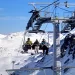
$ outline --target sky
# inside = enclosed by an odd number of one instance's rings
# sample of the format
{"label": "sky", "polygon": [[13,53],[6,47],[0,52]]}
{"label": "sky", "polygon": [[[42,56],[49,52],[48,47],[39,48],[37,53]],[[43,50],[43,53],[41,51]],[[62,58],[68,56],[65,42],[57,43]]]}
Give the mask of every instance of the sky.
{"label": "sky", "polygon": [[[53,0],[0,0],[0,34],[7,34],[17,32],[24,31],[28,21],[31,15],[32,14],[28,13],[30,10],[34,9],[33,6],[28,4],[28,3],[35,2],[45,2],[43,3],[48,2],[46,3],[51,2],[52,4]],[[46,24],[44,25],[43,25],[41,29],[45,30],[45,26],[46,28],[47,31],[53,30],[53,25],[52,24]],[[70,1],[72,0],[68,0],[68,2],[74,3],[75,1],[74,0]],[[36,5],[38,9],[42,8],[42,6],[38,7],[38,5]],[[63,2],[67,0],[65,0],[60,0],[60,2]],[[47,25],[47,28],[46,26]]]}

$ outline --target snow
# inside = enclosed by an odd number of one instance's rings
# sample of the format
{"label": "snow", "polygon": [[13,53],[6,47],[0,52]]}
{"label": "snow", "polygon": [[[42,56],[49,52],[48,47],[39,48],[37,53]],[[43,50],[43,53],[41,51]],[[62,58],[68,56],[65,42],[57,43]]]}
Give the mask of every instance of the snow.
{"label": "snow", "polygon": [[[13,68],[17,69],[24,68],[33,68],[37,66],[37,67],[45,65],[47,65],[42,63],[40,65],[41,60],[40,62],[38,61],[42,59],[43,55],[40,53],[42,52],[40,49],[39,54],[31,55],[31,52],[35,53],[34,52],[34,50],[29,50],[28,55],[27,53],[23,54],[21,53],[22,49],[22,47],[24,36],[24,32],[16,32],[18,33],[13,33],[5,36],[5,34],[3,38],[2,36],[4,35],[1,35],[2,38],[0,38],[0,62],[1,60],[0,65],[0,74],[4,75],[8,75],[10,74],[5,71],[8,69],[12,69]],[[41,41],[44,37],[48,43],[48,41],[47,38],[48,40],[48,35],[46,32],[45,34],[41,33],[36,34],[32,33],[34,34],[27,33],[25,36],[25,38],[26,40],[29,36],[31,39],[33,43],[37,38],[41,43]],[[51,45],[52,43],[53,35],[54,34],[50,33],[50,40],[49,41]],[[33,71],[35,72],[31,71],[33,72],[29,73],[31,75],[36,74],[38,74],[39,71]],[[14,67],[13,64],[13,60],[14,62]],[[25,73],[24,71],[24,74],[28,73],[28,72]],[[42,74],[42,72],[39,73]]]}
{"label": "snow", "polygon": [[6,37],[6,35],[4,35],[0,34],[0,39]]}
{"label": "snow", "polygon": [[[15,33],[12,33],[8,35],[4,35],[0,34],[0,75],[2,74],[3,75],[9,75],[9,73],[14,72],[18,75],[48,75],[52,74],[51,75],[53,74],[53,70],[52,69],[44,70],[34,70],[36,71],[32,70],[28,70],[14,71],[7,72],[6,70],[11,69],[17,69],[32,68],[47,67],[49,67],[53,65],[53,45],[52,47],[53,41],[53,33],[49,33],[49,42],[51,46],[50,45],[49,51],[49,55],[43,56],[42,53],[42,49],[41,51],[40,49],[38,54],[36,54],[34,52],[34,50],[29,50],[28,53],[21,54],[23,53],[21,53],[22,49],[22,46],[24,38],[24,32],[19,32]],[[40,43],[43,38],[45,38],[48,43],[48,34],[46,33],[40,33],[36,34],[32,33],[33,34],[28,33],[25,35],[25,39],[26,41],[29,36],[33,43],[37,38],[39,41]],[[62,63],[58,64],[58,65],[62,64],[62,66],[74,66],[75,61],[71,59],[73,58],[72,57],[71,55],[69,56],[67,55],[67,51],[66,54],[63,58],[61,58]],[[70,68],[65,74],[62,70],[62,74],[65,75],[74,75],[75,72],[74,71],[75,69],[74,68]],[[67,34],[60,34],[60,39],[63,40]],[[68,63],[64,64],[65,60],[67,60],[69,57],[70,61]],[[75,31],[74,29],[72,32],[71,30],[71,33],[75,33],[74,31]],[[34,54],[34,55],[31,55],[31,53],[34,53]]]}

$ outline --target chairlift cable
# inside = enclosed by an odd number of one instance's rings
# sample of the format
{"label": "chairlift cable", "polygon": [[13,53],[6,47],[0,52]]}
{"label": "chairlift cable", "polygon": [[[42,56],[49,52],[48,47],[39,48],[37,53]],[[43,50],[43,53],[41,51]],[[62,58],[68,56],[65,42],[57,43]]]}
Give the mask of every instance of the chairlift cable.
{"label": "chairlift cable", "polygon": [[46,6],[39,10],[40,11],[50,6],[51,5],[52,5],[60,0],[57,0],[52,3]]}
{"label": "chairlift cable", "polygon": [[25,33],[24,31],[21,43],[19,47],[19,50],[17,54],[18,55],[22,48],[22,46],[24,43],[24,33]]}
{"label": "chairlift cable", "polygon": [[62,8],[58,6],[57,7],[65,11],[72,12],[74,11],[70,11],[66,9]]}
{"label": "chairlift cable", "polygon": [[[46,30],[48,23],[47,24],[44,30]],[[41,36],[39,42],[41,40],[42,36],[41,34]]]}
{"label": "chairlift cable", "polygon": [[54,13],[55,7],[53,10],[53,14],[52,12],[51,16],[55,14]]}

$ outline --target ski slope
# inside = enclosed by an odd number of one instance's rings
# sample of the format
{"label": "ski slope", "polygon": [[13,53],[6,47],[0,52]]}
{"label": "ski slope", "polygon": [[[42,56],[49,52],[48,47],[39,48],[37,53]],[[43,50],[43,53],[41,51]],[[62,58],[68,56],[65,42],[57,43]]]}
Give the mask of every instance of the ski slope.
{"label": "ski slope", "polygon": [[[16,71],[6,72],[7,69],[17,69],[32,68],[47,67],[49,67],[53,65],[53,48],[52,43],[53,45],[53,35],[51,32],[49,35],[49,42],[51,46],[49,50],[49,55],[44,56],[42,55],[42,51],[40,50],[38,54],[31,55],[31,53],[34,53],[34,50],[29,50],[29,52],[24,54],[21,53],[22,49],[23,40],[24,34],[24,32],[16,32],[18,33],[13,33],[9,35],[2,35],[1,33],[0,44],[0,75],[2,74],[3,75],[10,75],[8,74],[12,72],[17,74],[18,75],[48,75],[52,74],[51,75],[53,74],[53,70],[52,69],[44,70],[34,70],[36,71],[32,70],[28,70]],[[29,36],[31,39],[33,43],[37,38],[39,41],[40,43],[43,38],[45,38],[48,43],[48,35],[47,33],[43,34],[44,33],[32,34],[28,34],[28,32],[25,36],[25,38],[26,40]],[[62,59],[61,57],[62,65],[63,66],[74,66],[75,61],[71,59],[73,58],[72,57],[71,55],[69,56],[66,54]],[[74,75],[75,72],[74,71],[75,69],[73,68],[68,69],[70,70],[66,70],[68,71],[64,73],[63,69],[61,72],[62,72],[62,75]],[[61,40],[64,39],[67,34],[61,35],[63,34],[60,34],[60,38]],[[65,64],[64,63],[69,57],[70,61]],[[75,30],[71,31],[72,34],[74,34],[75,32],[74,33]]]}
{"label": "ski slope", "polygon": [[[18,33],[14,33],[4,36],[6,37],[2,37],[0,40],[0,62],[1,60],[0,65],[0,74],[4,75],[8,75],[8,72],[7,74],[6,69],[12,69],[13,67],[13,60],[15,62],[14,67],[16,69],[24,68],[27,67],[32,68],[38,66],[36,67],[42,66],[38,64],[40,64],[39,60],[41,60],[43,56],[43,54],[41,57],[41,52],[43,51],[39,51],[39,54],[31,55],[32,51],[34,54],[34,50],[29,50],[29,52],[25,54],[23,54],[21,53],[22,49],[22,47],[24,36],[24,32],[16,32]],[[35,33],[31,34],[27,33],[25,38],[26,40],[29,36],[31,39],[33,43],[37,38],[41,43],[41,41],[44,37],[48,43],[48,41],[47,38],[48,40],[48,34],[47,33],[43,34],[44,33],[33,34]],[[51,45],[52,43],[53,35],[51,32],[50,36],[50,40],[49,41]],[[44,65],[46,65],[45,63]]]}

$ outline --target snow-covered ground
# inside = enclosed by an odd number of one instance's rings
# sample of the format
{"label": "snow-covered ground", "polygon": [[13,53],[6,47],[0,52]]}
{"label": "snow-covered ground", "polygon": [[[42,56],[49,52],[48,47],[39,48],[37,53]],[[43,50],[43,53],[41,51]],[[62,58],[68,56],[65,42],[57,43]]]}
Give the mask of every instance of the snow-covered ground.
{"label": "snow-covered ground", "polygon": [[[17,69],[24,68],[28,68],[26,67],[32,68],[38,66],[36,67],[42,66],[48,64],[45,62],[47,64],[43,64],[43,62],[40,64],[39,60],[40,61],[43,57],[42,52],[40,49],[39,54],[37,54],[31,55],[32,51],[34,54],[34,50],[29,50],[29,52],[25,54],[23,54],[21,53],[22,49],[22,47],[24,36],[24,32],[16,32],[18,33],[13,33],[9,35],[1,35],[0,42],[0,74],[4,75],[8,75],[9,74],[5,71],[8,69],[13,69],[13,68]],[[27,33],[25,36],[25,38],[26,40],[29,36],[33,43],[36,39],[38,39],[40,43],[42,39],[45,38],[48,43],[48,39],[47,41],[48,38],[48,34],[46,32],[45,34],[41,33],[36,34],[32,33],[32,34]],[[50,45],[51,43],[52,45],[53,39],[52,41],[53,37],[53,35],[51,32],[49,35],[50,40],[49,38]],[[31,73],[27,72],[30,74],[34,72],[32,71]],[[36,72],[34,73],[36,73],[40,72],[38,71]],[[14,64],[13,66],[13,62],[15,62]],[[46,61],[48,61],[47,59]],[[43,65],[41,65],[42,63]],[[50,63],[49,65],[51,65]]]}
{"label": "snow-covered ground", "polygon": [[[11,69],[18,69],[13,72],[17,74],[15,75],[51,75],[53,74],[53,70],[52,69],[46,70],[34,70],[36,71],[32,70],[24,70],[24,68],[32,68],[45,67],[49,67],[53,65],[53,46],[50,47],[49,54],[50,55],[43,56],[42,54],[42,50],[40,50],[38,54],[31,55],[31,53],[34,53],[34,50],[29,50],[29,52],[27,53],[22,54],[21,51],[22,51],[22,47],[24,36],[24,32],[16,32],[18,33],[13,33],[9,35],[2,35],[1,33],[0,37],[1,35],[0,42],[0,75],[2,74],[3,75],[10,75],[8,74],[14,71],[6,72],[6,70]],[[31,34],[27,33],[25,36],[25,38],[26,40],[29,36],[31,39],[33,43],[37,38],[39,41],[40,43],[43,38],[45,38],[48,43],[48,35],[46,32],[45,34],[41,33],[35,34]],[[71,54],[70,56],[67,55],[63,58],[61,58],[62,64],[62,66],[74,66],[75,61],[73,60],[71,58]],[[61,75],[74,75],[75,72],[74,71],[75,69],[73,68],[71,69],[70,69],[65,73],[64,74],[62,70],[62,72],[63,74]],[[53,33],[50,33],[49,36],[49,42],[51,46],[53,44]],[[71,60],[66,64],[64,64],[65,60],[67,59],[70,58]],[[67,35],[62,36],[64,35],[60,34],[60,39],[62,39]],[[75,32],[73,31],[75,30],[71,31],[71,33]],[[19,69],[22,69],[20,72]]]}

